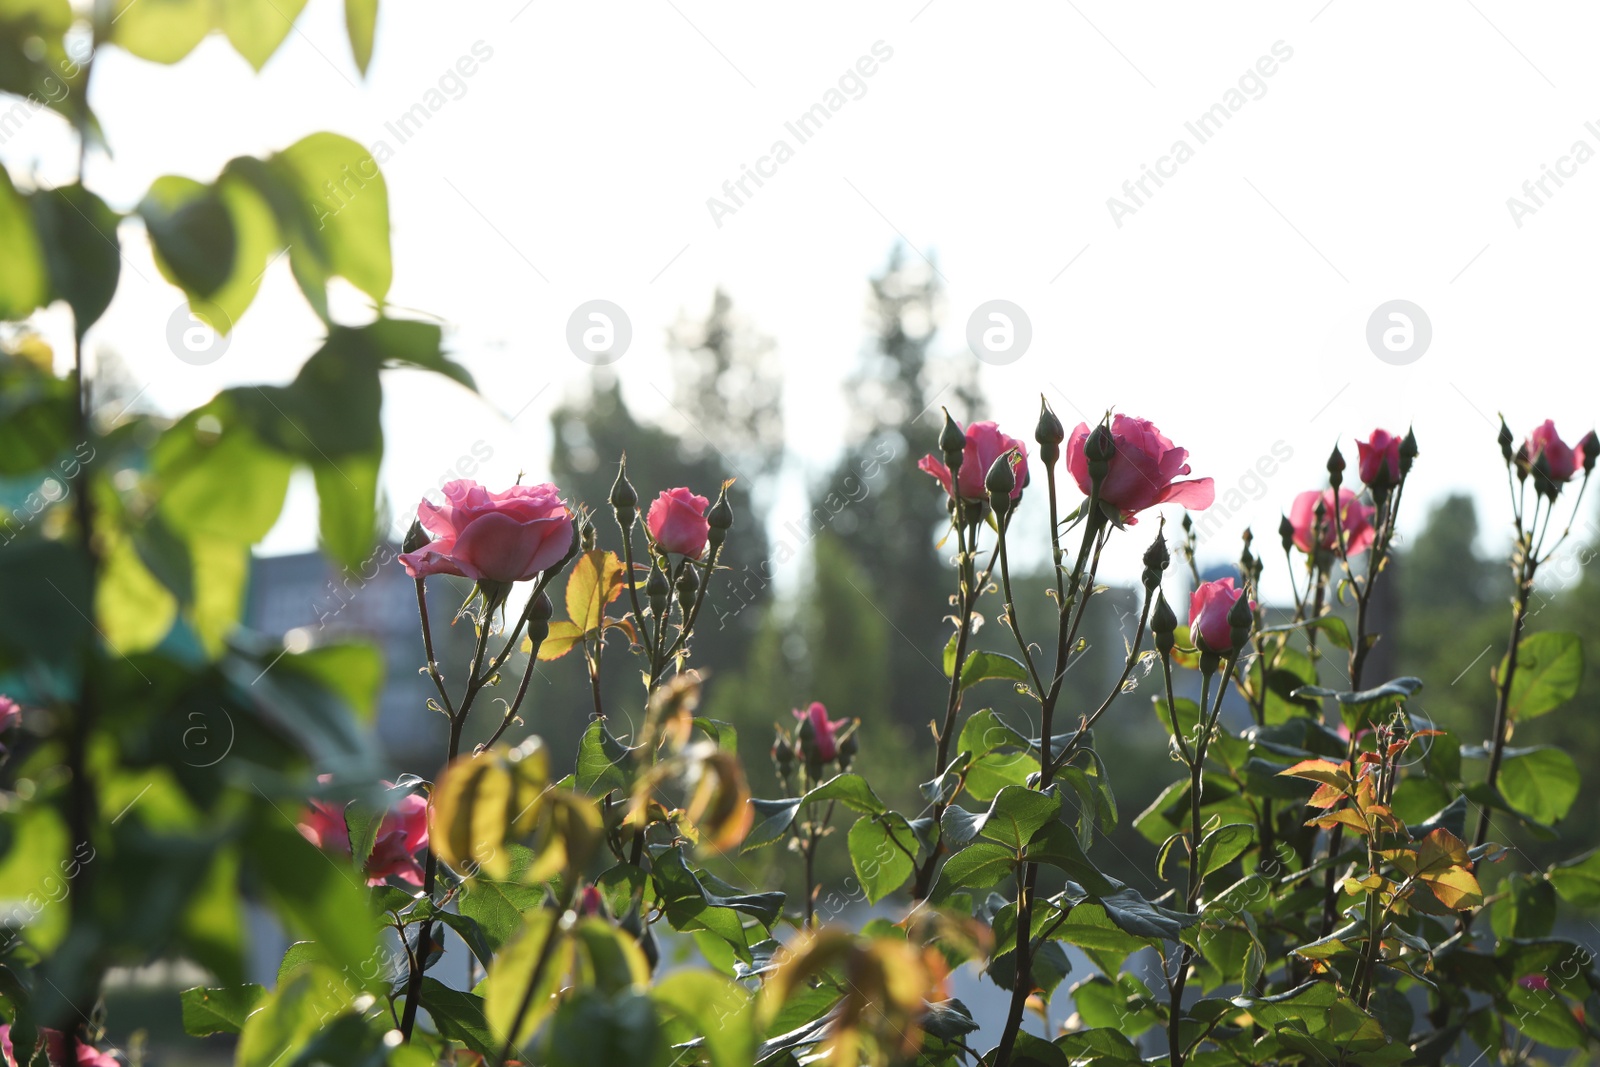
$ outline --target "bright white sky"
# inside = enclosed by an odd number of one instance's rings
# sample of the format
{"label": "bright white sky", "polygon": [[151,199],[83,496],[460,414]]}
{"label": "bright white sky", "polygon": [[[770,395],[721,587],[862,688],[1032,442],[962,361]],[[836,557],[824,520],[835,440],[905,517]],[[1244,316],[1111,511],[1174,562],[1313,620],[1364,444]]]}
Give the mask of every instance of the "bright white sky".
{"label": "bright white sky", "polygon": [[[1600,209],[1600,163],[1582,165],[1518,228],[1505,202],[1583,141],[1600,150],[1598,72],[1589,54],[1600,12],[1587,5],[1296,0],[1222,5],[972,4],[951,0],[811,4],[792,9],[701,0],[384,7],[370,77],[355,73],[335,0],[312,0],[289,40],[259,76],[216,37],[175,68],[152,66],[108,47],[96,65],[94,99],[116,157],[91,159],[89,184],[125,209],[163,172],[209,180],[230,156],[267,153],[322,128],[388,147],[397,304],[438,315],[486,400],[424,375],[396,375],[388,397],[388,491],[410,502],[479,438],[495,449],[485,482],[546,473],[549,408],[590,369],[565,348],[565,321],[579,302],[604,297],[627,309],[635,341],[620,365],[637,409],[670,423],[663,333],[680,311],[703,312],[717,284],[781,347],[791,434],[832,441],[842,421],[841,385],[865,336],[866,281],[898,236],[935,257],[948,285],[941,348],[960,353],[971,309],[994,297],[1018,303],[1032,319],[1033,345],[1019,361],[983,373],[996,419],[1028,438],[1042,390],[1069,423],[1110,406],[1157,421],[1225,491],[1282,439],[1294,456],[1233,519],[1269,539],[1294,493],[1318,483],[1330,444],[1414,421],[1422,447],[1413,500],[1471,487],[1497,545],[1505,508],[1493,415],[1503,410],[1518,434],[1549,416],[1571,442],[1595,421],[1592,241]],[[315,344],[319,325],[279,262],[219,363],[192,368],[166,350],[165,323],[181,295],[157,276],[138,226],[126,226],[123,286],[93,340],[121,353],[155,408],[176,413],[232,383],[288,379]],[[1392,367],[1367,349],[1365,323],[1377,305],[1398,297],[1418,303],[1432,319],[1433,345],[1416,363]],[[68,141],[58,120],[45,115],[0,150],[15,175],[67,181]],[[879,41],[894,53],[814,138],[802,146],[785,129]],[[407,144],[385,130],[481,40],[494,54]],[[1280,41],[1293,52],[1206,144],[1186,129]],[[719,229],[705,202],[782,137],[795,154]],[[1183,138],[1194,153],[1137,212],[1114,223],[1106,202]],[[311,544],[315,512],[297,505],[269,543],[279,551]],[[798,518],[804,505],[796,471],[774,519]],[[1142,536],[1107,570],[1131,578]],[[1231,532],[1209,546],[1216,560],[1236,554]]]}

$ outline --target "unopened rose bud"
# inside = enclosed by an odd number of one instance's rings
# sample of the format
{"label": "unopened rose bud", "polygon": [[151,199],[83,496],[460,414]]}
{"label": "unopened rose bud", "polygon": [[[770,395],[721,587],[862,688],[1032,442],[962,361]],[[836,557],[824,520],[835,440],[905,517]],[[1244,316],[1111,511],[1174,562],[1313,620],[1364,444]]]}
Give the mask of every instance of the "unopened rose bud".
{"label": "unopened rose bud", "polygon": [[787,776],[791,769],[795,758],[795,752],[793,747],[786,736],[779,731],[771,750],[772,758],[780,776]]}
{"label": "unopened rose bud", "polygon": [[695,568],[691,566],[684,566],[676,582],[676,590],[680,604],[686,615],[694,603],[696,593],[699,587],[699,579]]}
{"label": "unopened rose bud", "polygon": [[1514,437],[1502,415],[1500,428],[1497,438],[1504,461],[1509,465],[1513,459],[1513,449]]}
{"label": "unopened rose bud", "polygon": [[1175,646],[1175,633],[1178,623],[1176,615],[1166,599],[1163,592],[1158,592],[1151,619],[1151,627],[1156,646],[1163,655],[1169,654]]}
{"label": "unopened rose bud", "polygon": [[1403,479],[1408,475],[1415,459],[1420,454],[1413,430],[1409,429],[1402,442],[1399,451],[1400,474]]}
{"label": "unopened rose bud", "polygon": [[659,561],[653,561],[646,583],[646,592],[654,615],[658,620],[665,615],[667,602],[671,592],[671,584]]}
{"label": "unopened rose bud", "polygon": [[727,484],[724,484],[715,503],[707,514],[708,532],[708,541],[713,549],[720,547],[726,541],[727,533],[734,523],[734,514],[727,498]]}
{"label": "unopened rose bud", "polygon": [[1516,467],[1519,483],[1525,482],[1529,472],[1529,462],[1527,445],[1525,441],[1516,450],[1513,461]]}
{"label": "unopened rose bud", "polygon": [[1170,555],[1163,533],[1159,532],[1143,556],[1142,583],[1148,591],[1160,584],[1162,574],[1170,562]]}
{"label": "unopened rose bud", "polygon": [[859,750],[859,744],[857,740],[858,730],[853,730],[840,740],[837,747],[837,757],[842,771],[847,771]]}
{"label": "unopened rose bud", "polygon": [[584,552],[594,551],[596,544],[596,532],[592,521],[585,519],[580,526],[580,542]]}
{"label": "unopened rose bud", "polygon": [[1089,435],[1085,443],[1085,455],[1092,484],[1098,486],[1107,475],[1110,463],[1115,454],[1115,442],[1108,424],[1100,423]]}
{"label": "unopened rose bud", "polygon": [[546,592],[541,591],[530,600],[525,611],[528,622],[528,636],[536,653],[539,646],[548,635],[550,623],[554,609],[552,601]]}
{"label": "unopened rose bud", "polygon": [[1286,553],[1293,548],[1295,530],[1293,524],[1287,516],[1282,516],[1278,530],[1282,546]]}
{"label": "unopened rose bud", "polygon": [[1600,457],[1600,439],[1595,430],[1591,430],[1583,437],[1578,446],[1582,453],[1582,466],[1586,476],[1592,473],[1598,457]]}
{"label": "unopened rose bud", "polygon": [[989,495],[991,505],[997,517],[1002,517],[1010,511],[1013,503],[1012,493],[1016,485],[1016,478],[1013,465],[1016,455],[1015,451],[1008,451],[997,457],[985,475],[985,488]]}
{"label": "unopened rose bud", "polygon": [[402,543],[402,552],[407,554],[416,552],[428,545],[433,540],[418,520],[413,521]]}
{"label": "unopened rose bud", "polygon": [[939,445],[945,463],[954,479],[963,463],[966,441],[966,436],[959,424],[953,419],[948,410],[944,409],[945,421],[939,437]]}
{"label": "unopened rose bud", "polygon": [[1047,469],[1053,467],[1060,455],[1060,447],[1065,438],[1064,426],[1041,395],[1041,412],[1036,427],[1035,438],[1040,447],[1040,457]]}
{"label": "unopened rose bud", "polygon": [[1342,476],[1346,463],[1339,449],[1336,445],[1327,460],[1326,468],[1329,476],[1330,486],[1335,490],[1339,489],[1342,483]]}
{"label": "unopened rose bud", "polygon": [[620,462],[617,477],[611,488],[609,499],[619,524],[625,531],[633,526],[637,516],[638,495],[626,476],[626,459],[625,454]]}
{"label": "unopened rose bud", "polygon": [[1227,619],[1230,630],[1231,649],[1242,650],[1254,623],[1248,595],[1240,595],[1228,612]]}

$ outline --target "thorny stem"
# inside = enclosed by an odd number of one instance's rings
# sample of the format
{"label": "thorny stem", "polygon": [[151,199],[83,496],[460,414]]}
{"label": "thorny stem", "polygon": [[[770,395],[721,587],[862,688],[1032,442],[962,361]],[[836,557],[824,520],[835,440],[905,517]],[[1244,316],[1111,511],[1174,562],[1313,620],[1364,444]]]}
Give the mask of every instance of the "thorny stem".
{"label": "thorny stem", "polygon": [[[1198,904],[1203,878],[1200,853],[1203,825],[1201,806],[1203,787],[1203,769],[1210,738],[1219,717],[1222,703],[1237,657],[1232,654],[1224,659],[1222,677],[1218,682],[1215,699],[1209,712],[1204,715],[1195,742],[1194,757],[1190,766],[1190,862],[1184,912],[1193,914]],[[1168,1014],[1168,1042],[1171,1067],[1182,1067],[1186,1052],[1181,1042],[1182,998],[1194,952],[1185,942],[1180,947],[1175,975],[1170,982]],[[1201,704],[1203,713],[1209,698],[1213,675],[1203,674]],[[1169,683],[1169,708],[1173,702]]]}

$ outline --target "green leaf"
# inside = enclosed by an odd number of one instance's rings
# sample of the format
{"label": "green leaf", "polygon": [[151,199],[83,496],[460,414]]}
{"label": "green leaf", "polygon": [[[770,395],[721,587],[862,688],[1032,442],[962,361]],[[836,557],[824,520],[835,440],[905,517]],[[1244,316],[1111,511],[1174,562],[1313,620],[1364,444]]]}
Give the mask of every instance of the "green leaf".
{"label": "green leaf", "polygon": [[0,166],[0,247],[6,250],[0,258],[0,320],[18,320],[26,317],[48,298],[50,279],[44,251],[35,228],[33,215],[23,197],[17,193],[5,168]]}
{"label": "green leaf", "polygon": [[[117,286],[121,264],[118,225],[120,218],[98,196],[75,184],[33,194],[31,199],[34,221],[43,250],[53,296],[66,300],[74,312],[75,330],[80,339],[109,306]],[[0,234],[0,241],[8,250],[7,259],[16,254],[10,241]],[[15,267],[10,262],[0,267],[0,273]],[[7,286],[0,277],[0,294]],[[6,210],[0,205],[0,218]]]}
{"label": "green leaf", "polygon": [[1552,932],[1557,913],[1556,890],[1548,880],[1524,874],[1513,874],[1500,886],[1505,895],[1493,907],[1491,914],[1492,929],[1501,940],[1544,938]]}
{"label": "green leaf", "polygon": [[592,1067],[597,1064],[648,1064],[655,1050],[658,1027],[653,1002],[642,993],[629,991],[608,997],[594,990],[581,989],[561,1002],[551,1023],[547,1050],[549,1067]]}
{"label": "green leaf", "polygon": [[326,963],[312,962],[299,970],[275,992],[266,997],[243,1025],[234,1060],[235,1067],[277,1067],[294,1062],[294,1057],[327,1028],[327,1020],[345,1011],[353,1000],[355,983],[348,980],[357,965],[344,972]]}
{"label": "green leaf", "polygon": [[384,683],[384,665],[382,653],[376,645],[357,641],[324,644],[306,651],[284,655],[274,668],[283,667],[314,680],[343,699],[361,720],[370,721],[374,716]]}
{"label": "green leaf", "polygon": [[[519,1045],[527,1040],[553,1008],[553,994],[561,987],[564,976],[570,969],[573,951],[570,939],[558,926],[555,909],[539,908],[529,913],[519,934],[502,949],[479,988],[483,995],[485,1017],[493,1033],[503,1039],[509,1036]],[[550,936],[560,939],[548,950],[550,957],[521,1026],[513,1036],[511,1029],[526,995],[536,962]]]}
{"label": "green leaf", "polygon": [[511,845],[511,871],[509,880],[503,882],[479,877],[463,887],[459,907],[460,912],[477,923],[490,947],[498,953],[522,926],[524,913],[537,908],[545,901],[547,893],[543,887],[523,884],[518,879],[531,865],[532,853],[523,846]]}
{"label": "green leaf", "polygon": [[963,726],[958,741],[957,750],[971,753],[974,760],[1000,748],[1007,747],[1030,750],[1034,747],[1028,738],[1005,723],[993,709],[985,708],[971,715]]}
{"label": "green leaf", "polygon": [[210,0],[115,0],[110,21],[110,40],[139,58],[162,64],[175,64],[194,49],[212,27],[212,6]]}
{"label": "green leaf", "polygon": [[1020,861],[1016,852],[991,842],[978,842],[956,852],[944,865],[940,872],[938,889],[934,893],[935,900],[943,900],[953,890],[963,888],[982,888],[994,885],[1009,874]]}
{"label": "green leaf", "polygon": [[163,434],[152,454],[152,465],[160,482],[159,509],[168,526],[181,537],[204,533],[242,546],[256,543],[273,527],[281,512],[293,466],[291,459],[266,446],[224,398],[191,413]]}
{"label": "green leaf", "polygon": [[264,811],[259,810],[248,834],[247,856],[254,873],[266,886],[275,909],[295,927],[309,933],[333,964],[349,968],[352,973],[367,965],[377,945],[365,887],[345,865],[331,862],[299,834],[275,807],[267,804]]}
{"label": "green leaf", "polygon": [[1577,1021],[1561,996],[1552,989],[1529,989],[1513,981],[1503,994],[1506,1005],[1502,1010],[1502,1015],[1523,1034],[1542,1044],[1558,1049],[1578,1047],[1586,1041],[1585,1030]]}
{"label": "green leaf", "polygon": [[1217,828],[1206,835],[1202,840],[1199,852],[1199,861],[1202,878],[1220,869],[1244,853],[1254,843],[1255,829],[1253,825],[1242,823],[1230,823]]}
{"label": "green leaf", "polygon": [[337,562],[350,569],[359,569],[370,556],[379,536],[376,501],[380,454],[342,456],[338,462],[319,460],[312,465],[319,506],[319,525],[323,550]]}
{"label": "green leaf", "polygon": [[702,1038],[711,1067],[742,1067],[755,1062],[756,1035],[752,1017],[752,1000],[748,992],[727,978],[706,971],[682,970],[665,976],[651,988],[650,995],[668,1024],[675,1016],[692,1031],[692,1036]]}
{"label": "green leaf", "polygon": [[1061,808],[1060,793],[1043,793],[1023,787],[1010,786],[996,794],[987,812],[976,814],[957,807],[946,808],[941,820],[941,832],[952,845],[961,845],[981,836],[1005,845],[1019,852],[1038,829],[1056,818]]}
{"label": "green leaf", "polygon": [[1024,786],[1032,775],[1037,774],[1040,769],[1038,761],[1032,756],[1024,752],[989,752],[974,760],[968,769],[965,784],[968,794],[978,801],[990,801],[1003,789],[1009,786]]}
{"label": "green leaf", "polygon": [[1579,793],[1581,777],[1573,758],[1563,749],[1546,746],[1524,749],[1506,749],[1501,767],[1497,786],[1512,809],[1536,822],[1552,824],[1566,815]]}
{"label": "green leaf", "polygon": [[1549,874],[1549,880],[1561,897],[1569,903],[1586,908],[1600,905],[1600,851],[1592,851],[1583,856],[1555,867]]}
{"label": "green leaf", "polygon": [[378,11],[378,0],[346,0],[345,5],[346,26],[354,60],[360,72],[365,76],[370,63],[375,35],[375,27]]}
{"label": "green leaf", "polygon": [[1185,739],[1193,737],[1200,718],[1200,708],[1194,700],[1182,697],[1174,698],[1170,709],[1164,693],[1151,696],[1152,705],[1156,716],[1169,735],[1173,734],[1172,709],[1176,709],[1178,730]]}
{"label": "green leaf", "polygon": [[801,799],[803,803],[808,804],[826,801],[835,801],[859,813],[871,815],[885,813],[888,809],[864,778],[855,773],[842,773],[814,788]]}
{"label": "green leaf", "polygon": [[217,0],[216,21],[234,48],[258,73],[293,28],[293,23],[304,7],[306,0]]}
{"label": "green leaf", "polygon": [[848,836],[848,848],[855,873],[867,895],[868,902],[874,904],[903,885],[914,871],[915,865],[912,855],[916,848],[915,838],[905,818],[897,813],[890,812],[879,816],[862,816],[852,827]]}
{"label": "green leaf", "polygon": [[304,293],[321,314],[326,314],[326,284],[333,275],[341,276],[382,305],[392,280],[387,185],[370,152],[351,139],[329,133],[316,133],[275,154],[268,164],[297,207],[292,220],[279,219],[280,225],[293,230],[290,256],[292,269]]}
{"label": "green leaf", "polygon": [[[1524,637],[1518,644],[1516,669],[1509,694],[1508,713],[1513,721],[1530,719],[1549,712],[1577,695],[1582,681],[1584,664],[1581,640],[1577,634],[1568,632],[1541,632]],[[1495,674],[1496,679],[1504,679],[1509,660],[1503,658]]]}
{"label": "green leaf", "polygon": [[[189,178],[169,175],[156,179],[137,208],[153,245],[157,267],[168,280],[181,287],[195,304],[220,290],[233,273],[237,241],[232,217],[227,205],[216,189]],[[219,323],[214,323],[223,332],[227,332]]]}
{"label": "green leaf", "polygon": [[792,824],[801,804],[800,798],[770,799],[751,798],[750,803],[755,813],[752,826],[744,841],[741,851],[746,852],[772,843],[780,839]]}
{"label": "green leaf", "polygon": [[491,1032],[485,1016],[483,999],[473,994],[452,989],[432,977],[424,976],[418,1002],[428,1012],[441,1036],[462,1042],[469,1050],[490,1058],[498,1054],[500,1044]]}
{"label": "green leaf", "polygon": [[982,681],[991,680],[1005,680],[1015,682],[1026,682],[1030,678],[1025,665],[1011,657],[997,653],[977,651],[968,653],[963,665],[960,689],[964,690]]}
{"label": "green leaf", "polygon": [[593,796],[601,796],[609,792],[626,790],[631,780],[627,767],[628,749],[607,730],[603,720],[595,720],[586,728],[579,745],[575,779],[578,789]]}
{"label": "green leaf", "polygon": [[205,1036],[216,1033],[238,1033],[246,1020],[267,993],[262,986],[253,984],[219,988],[197,987],[183,990],[181,994],[182,1016],[184,1032],[192,1036]]}

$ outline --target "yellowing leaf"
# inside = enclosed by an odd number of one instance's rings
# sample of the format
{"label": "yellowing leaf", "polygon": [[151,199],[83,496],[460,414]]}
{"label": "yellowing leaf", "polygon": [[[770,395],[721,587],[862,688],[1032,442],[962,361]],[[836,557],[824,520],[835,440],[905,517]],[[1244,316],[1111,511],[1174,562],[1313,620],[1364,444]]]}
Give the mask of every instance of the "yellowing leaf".
{"label": "yellowing leaf", "polygon": [[[575,624],[568,621],[558,621],[550,624],[548,634],[538,649],[538,660],[547,662],[558,659],[570,652],[572,648],[582,641],[585,633]],[[524,651],[531,651],[531,640],[524,640]]]}
{"label": "yellowing leaf", "polygon": [[613,552],[593,550],[585,553],[575,562],[567,583],[565,602],[569,618],[584,634],[598,629],[603,625],[604,608],[620,595],[625,577],[624,565]]}
{"label": "yellowing leaf", "polygon": [[458,871],[472,875],[480,868],[495,880],[504,880],[509,873],[511,857],[506,845],[512,838],[526,835],[535,825],[537,803],[548,777],[548,759],[537,737],[524,745],[519,758],[509,759],[504,749],[456,758],[443,770],[434,787],[429,810],[430,844],[439,858]]}
{"label": "yellowing leaf", "polygon": [[1482,890],[1474,875],[1464,867],[1453,867],[1440,872],[1422,875],[1422,880],[1427,884],[1441,904],[1454,910],[1461,910],[1478,906],[1483,903]]}

